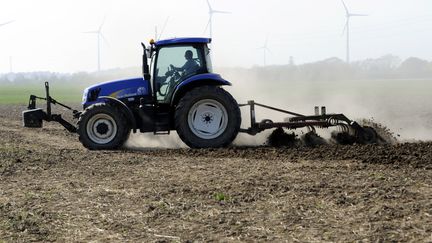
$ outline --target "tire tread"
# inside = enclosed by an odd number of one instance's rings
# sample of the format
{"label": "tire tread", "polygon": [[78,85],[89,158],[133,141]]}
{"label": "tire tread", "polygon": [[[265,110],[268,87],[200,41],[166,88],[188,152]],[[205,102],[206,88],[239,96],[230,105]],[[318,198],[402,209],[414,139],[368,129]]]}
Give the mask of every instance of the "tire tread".
{"label": "tire tread", "polygon": [[[83,145],[85,147],[90,150],[117,149],[121,147],[126,141],[129,135],[130,131],[128,126],[126,117],[120,109],[107,103],[96,103],[86,108],[80,116],[77,123],[77,131],[79,140]],[[87,136],[86,127],[86,121],[90,118],[86,117],[90,115],[95,110],[99,110],[108,112],[117,117],[120,124],[117,124],[118,130],[123,133],[119,136],[118,136],[111,142],[107,144],[102,145],[93,143]],[[122,127],[124,129],[118,129]]]}
{"label": "tire tread", "polygon": [[[218,86],[199,86],[186,93],[180,100],[176,108],[174,118],[175,124],[175,128],[179,136],[189,147],[194,148],[223,147],[228,146],[235,138],[240,130],[241,118],[240,110],[236,101],[227,91]],[[227,113],[233,115],[228,117],[228,125],[227,129],[229,134],[225,136],[225,132],[217,138],[210,140],[205,140],[198,137],[190,131],[187,120],[187,117],[190,107],[201,98],[204,99],[209,96],[212,97],[217,97],[218,101],[225,106]]]}

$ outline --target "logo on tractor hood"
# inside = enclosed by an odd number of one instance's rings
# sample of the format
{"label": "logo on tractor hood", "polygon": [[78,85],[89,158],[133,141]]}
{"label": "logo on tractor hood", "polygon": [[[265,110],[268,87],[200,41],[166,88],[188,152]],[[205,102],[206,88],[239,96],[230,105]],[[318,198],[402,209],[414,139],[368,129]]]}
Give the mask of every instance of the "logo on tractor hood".
{"label": "logo on tractor hood", "polygon": [[130,88],[121,90],[114,92],[108,96],[114,97],[119,99],[124,98],[132,97],[136,96],[145,95],[147,94],[147,89],[144,87],[139,87],[137,88],[133,87],[135,88]]}

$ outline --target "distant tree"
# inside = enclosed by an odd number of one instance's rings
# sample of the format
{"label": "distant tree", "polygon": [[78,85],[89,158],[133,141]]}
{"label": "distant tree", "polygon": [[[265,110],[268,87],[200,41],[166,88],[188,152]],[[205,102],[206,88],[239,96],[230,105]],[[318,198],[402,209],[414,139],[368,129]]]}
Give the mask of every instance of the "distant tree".
{"label": "distant tree", "polygon": [[332,57],[324,60],[299,66],[300,76],[304,77],[304,81],[330,81],[348,79],[352,77],[353,72],[351,67],[342,60],[336,57]]}
{"label": "distant tree", "polygon": [[430,63],[427,61],[419,58],[413,57],[411,57],[402,62],[398,69],[399,74],[405,78],[424,78],[431,77],[432,75],[432,71]]}
{"label": "distant tree", "polygon": [[353,64],[358,70],[363,78],[390,78],[394,76],[396,70],[401,63],[401,59],[399,57],[389,54],[375,59],[371,58],[353,63]]}

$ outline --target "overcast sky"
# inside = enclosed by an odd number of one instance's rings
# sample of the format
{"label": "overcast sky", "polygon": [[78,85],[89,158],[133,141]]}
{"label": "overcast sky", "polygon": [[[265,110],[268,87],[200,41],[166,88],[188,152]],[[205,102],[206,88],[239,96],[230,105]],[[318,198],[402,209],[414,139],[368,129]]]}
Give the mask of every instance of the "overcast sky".
{"label": "overcast sky", "polygon": [[[76,0],[72,1],[60,0],[1,0],[0,5],[0,24],[12,20],[16,21],[0,27],[0,73],[10,72],[9,60],[11,56],[14,71],[43,71],[62,72],[93,71],[97,69],[97,40],[95,35],[82,33],[96,30],[106,17],[102,31],[107,40],[101,44],[101,69],[136,66],[141,64],[141,40],[146,42],[155,35],[155,25],[161,30],[165,20],[170,17],[162,37],[208,36],[208,31],[204,32],[208,19],[208,9],[206,0],[160,0],[154,1],[132,0]],[[214,66],[238,66],[247,67],[263,64],[263,51],[258,49],[268,37],[268,47],[271,52],[267,56],[267,64],[285,64],[289,62],[289,57],[293,56],[296,63],[312,62],[334,56],[345,59],[345,35],[341,35],[345,22],[345,13],[341,0],[209,0],[214,9],[233,12],[229,14],[215,14],[213,20],[213,52]],[[432,60],[432,0],[345,0],[351,12],[368,14],[368,17],[352,17],[351,22],[351,61],[379,57],[389,53],[405,58],[412,56]]]}

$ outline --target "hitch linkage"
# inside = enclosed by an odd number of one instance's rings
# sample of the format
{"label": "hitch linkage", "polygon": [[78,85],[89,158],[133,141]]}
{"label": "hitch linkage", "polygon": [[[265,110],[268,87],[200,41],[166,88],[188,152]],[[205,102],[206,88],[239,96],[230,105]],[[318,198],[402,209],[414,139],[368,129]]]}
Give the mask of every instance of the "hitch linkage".
{"label": "hitch linkage", "polygon": [[[39,97],[34,95],[30,95],[28,106],[28,110],[23,112],[23,119],[25,127],[42,127],[42,120],[49,122],[53,121],[58,122],[70,132],[75,133],[77,132],[77,128],[73,125],[67,121],[62,118],[60,114],[52,114],[51,109],[51,104],[59,105],[73,112],[73,117],[78,119],[80,112],[72,108],[57,101],[50,96],[49,91],[49,83],[45,81],[45,87],[46,97]],[[45,100],[47,105],[46,112],[40,108],[36,108],[36,99]]]}

